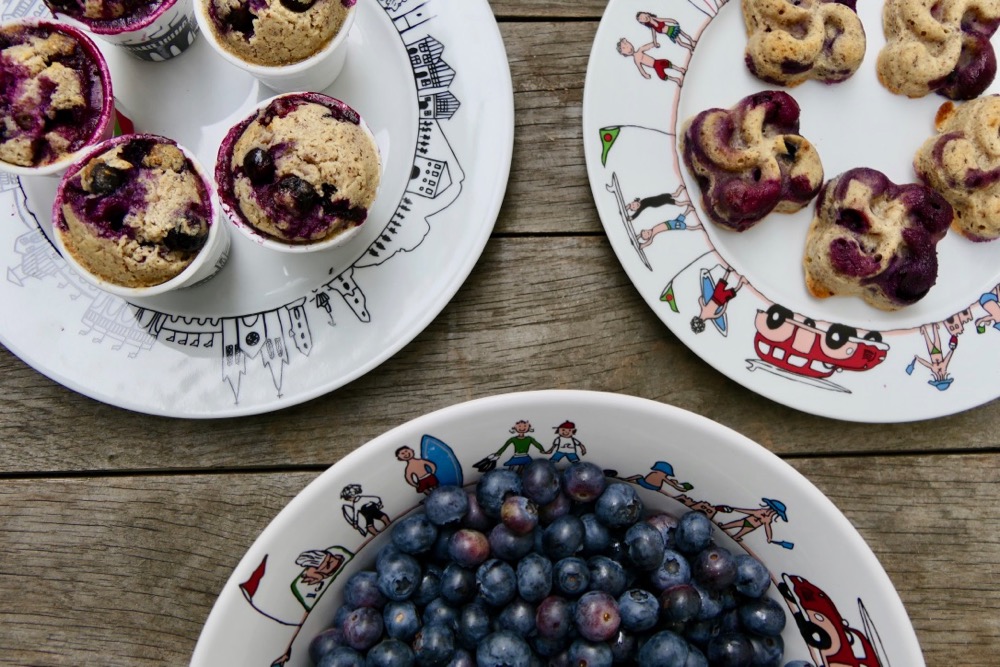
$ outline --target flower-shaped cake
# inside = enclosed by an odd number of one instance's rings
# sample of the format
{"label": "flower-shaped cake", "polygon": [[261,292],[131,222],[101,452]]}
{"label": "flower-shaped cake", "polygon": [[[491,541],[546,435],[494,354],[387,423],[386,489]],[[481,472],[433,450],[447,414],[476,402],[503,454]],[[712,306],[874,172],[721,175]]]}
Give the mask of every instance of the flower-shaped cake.
{"label": "flower-shaped cake", "polygon": [[1000,96],[992,95],[956,106],[949,101],[943,105],[936,118],[937,135],[928,139],[918,151],[914,161],[914,168],[922,181],[942,194],[955,210],[952,226],[963,235],[974,241],[989,241],[1000,237]]}
{"label": "flower-shaped cake", "polygon": [[890,92],[920,98],[932,91],[951,99],[962,100],[972,99],[984,92],[994,79],[997,66],[995,53],[989,41],[1000,23],[1000,0],[886,0],[883,12],[883,27],[887,41],[878,58],[877,71],[880,81]]}
{"label": "flower-shaped cake", "polygon": [[685,164],[694,175],[701,189],[703,206],[710,219],[728,229],[744,232],[773,211],[791,213],[803,208],[818,192],[823,182],[823,169],[817,152],[810,142],[798,134],[800,109],[793,97],[781,91],[764,91],[744,98],[731,109],[708,109],[686,121],[680,136],[680,148]]}
{"label": "flower-shaped cake", "polygon": [[866,38],[862,24],[855,10],[855,0],[741,0],[748,41],[744,59],[751,73],[766,82],[794,87],[810,78],[830,83],[843,81],[852,75],[861,64],[865,54]]}
{"label": "flower-shaped cake", "polygon": [[936,245],[945,235],[953,217],[952,208],[940,194],[925,186],[917,184],[895,185],[881,172],[866,168],[856,168],[845,172],[825,184],[817,202],[816,213],[807,237],[804,264],[807,288],[815,296],[821,298],[837,295],[858,295],[871,305],[884,310],[895,310],[921,300],[936,282],[938,267]]}

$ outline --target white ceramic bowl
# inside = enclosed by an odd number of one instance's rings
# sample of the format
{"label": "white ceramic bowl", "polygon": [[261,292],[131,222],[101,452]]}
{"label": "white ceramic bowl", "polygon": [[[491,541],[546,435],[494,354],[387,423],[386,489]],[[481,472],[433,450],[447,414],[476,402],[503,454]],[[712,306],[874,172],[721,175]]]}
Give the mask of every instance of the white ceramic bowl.
{"label": "white ceramic bowl", "polygon": [[[230,664],[266,667],[273,664],[309,666],[308,645],[312,637],[327,626],[341,601],[341,587],[352,572],[370,566],[388,530],[373,538],[347,522],[354,509],[340,494],[350,484],[360,485],[362,495],[378,497],[390,519],[398,518],[417,506],[424,496],[403,479],[404,463],[394,455],[398,447],[410,447],[418,456],[435,462],[440,483],[473,484],[480,475],[472,465],[504,446],[516,421],[528,420],[535,429],[531,436],[547,449],[554,443],[555,427],[571,420],[586,451],[581,457],[623,478],[643,479],[649,472],[668,471],[680,486],[692,485],[683,495],[716,508],[715,524],[741,523],[745,515],[735,508],[779,507],[787,520],[774,520],[770,544],[763,529],[751,531],[737,544],[718,529],[717,541],[734,550],[744,549],[756,555],[798,598],[813,625],[809,635],[818,638],[826,632],[835,651],[843,641],[847,654],[872,654],[868,661],[848,664],[919,667],[925,662],[903,605],[879,562],[849,522],[819,490],[785,462],[748,439],[705,418],[656,402],[613,394],[573,391],[545,391],[503,395],[469,402],[435,412],[395,428],[348,455],[309,485],[274,519],[248,551],[225,586],[208,619],[192,658],[195,666]],[[345,563],[316,585],[302,584],[303,567],[295,564],[300,555],[312,550],[343,556]],[[788,620],[783,636],[786,661],[798,659],[826,665],[804,639],[795,620],[796,604],[787,602]],[[658,492],[637,486],[645,505],[679,514],[688,509],[674,498],[682,493],[665,483]],[[497,461],[499,468],[512,455],[509,447]],[[769,595],[783,600],[775,585]],[[531,455],[545,456],[535,448]]]}

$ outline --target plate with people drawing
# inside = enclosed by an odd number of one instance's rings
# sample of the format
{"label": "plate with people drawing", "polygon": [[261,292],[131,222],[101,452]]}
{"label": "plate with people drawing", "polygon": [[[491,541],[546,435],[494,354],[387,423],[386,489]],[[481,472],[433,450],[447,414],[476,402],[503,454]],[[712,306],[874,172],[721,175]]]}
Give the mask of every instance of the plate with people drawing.
{"label": "plate with people drawing", "polygon": [[[99,400],[136,411],[186,418],[223,417],[261,413],[300,403],[336,389],[375,368],[419,334],[451,299],[473,268],[489,238],[505,192],[513,146],[513,96],[509,68],[499,30],[486,0],[359,0],[344,71],[325,93],[349,103],[366,119],[382,154],[384,170],[379,194],[360,233],[342,246],[318,253],[279,254],[234,232],[228,262],[211,281],[171,293],[128,302],[92,287],[68,267],[49,240],[56,178],[0,176],[0,256],[5,280],[0,280],[0,342],[25,362],[68,387]],[[230,127],[273,92],[222,59],[186,25],[177,30],[190,48],[166,62],[142,62],[96,40],[109,61],[118,112],[139,131],[166,135],[191,150],[204,165],[214,165],[220,142]],[[49,15],[41,0],[5,3],[0,18]]]}
{"label": "plate with people drawing", "polygon": [[[686,121],[709,109],[730,110],[752,95],[790,95],[800,110],[798,132],[816,150],[825,181],[858,167],[878,170],[895,184],[917,183],[913,158],[924,142],[936,135],[935,120],[948,99],[933,93],[916,99],[890,93],[880,82],[875,65],[885,44],[880,3],[858,3],[857,14],[866,35],[864,57],[855,73],[837,84],[810,80],[790,88],[765,82],[752,75],[746,63],[747,32],[739,3],[720,0],[653,1],[611,0],[597,32],[588,66],[583,105],[583,128],[588,175],[598,212],[619,261],[648,305],[681,341],[719,371],[765,397],[810,413],[852,421],[889,423],[928,419],[974,408],[1000,394],[1000,242],[974,242],[951,229],[937,245],[938,279],[921,300],[894,311],[880,310],[853,296],[815,297],[806,286],[803,265],[807,234],[816,210],[816,198],[794,213],[772,213],[744,232],[730,231],[709,218],[700,185],[686,164],[678,141]],[[819,19],[812,29],[829,30],[816,44],[836,39],[840,32]],[[792,30],[789,39],[809,39],[804,25]],[[982,96],[1000,92],[1000,84],[993,82]]]}

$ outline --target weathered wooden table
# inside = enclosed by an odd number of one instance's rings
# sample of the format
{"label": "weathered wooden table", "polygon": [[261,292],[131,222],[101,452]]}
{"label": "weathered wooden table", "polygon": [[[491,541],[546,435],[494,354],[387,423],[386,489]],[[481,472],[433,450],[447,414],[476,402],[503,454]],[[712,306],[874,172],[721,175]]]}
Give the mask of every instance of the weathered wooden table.
{"label": "weathered wooden table", "polygon": [[587,182],[581,134],[581,99],[590,46],[606,2],[602,0],[492,0],[510,58],[515,93],[516,136],[510,184],[495,232],[475,270],[452,302],[420,336],[382,366],[346,387],[306,404],[261,416],[208,422],[143,416],[96,402],[55,384],[0,347],[0,542],[0,663],[23,665],[126,665],[183,664],[188,660],[214,599],[244,551],[284,504],[325,468],[371,438],[411,418],[465,400],[508,391],[559,388],[604,390],[651,398],[708,416],[760,442],[804,473],[842,509],[881,559],[912,617],[929,666],[995,667],[1000,642],[1000,402],[932,422],[879,426],[836,422],[800,413],[755,395],[712,369],[682,345],[643,303],[621,268],[601,228]]}

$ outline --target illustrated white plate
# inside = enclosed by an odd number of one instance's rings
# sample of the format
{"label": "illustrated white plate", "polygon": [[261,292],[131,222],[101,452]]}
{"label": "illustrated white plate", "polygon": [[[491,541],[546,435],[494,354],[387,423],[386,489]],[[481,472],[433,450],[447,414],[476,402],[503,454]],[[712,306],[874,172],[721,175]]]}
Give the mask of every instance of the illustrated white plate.
{"label": "illustrated white plate", "polygon": [[901,601],[884,569],[847,518],[811,483],[787,463],[751,440],[704,417],[658,402],[610,393],[575,391],[537,391],[494,396],[445,408],[397,427],[352,452],[309,484],[273,519],[236,566],[207,619],[191,660],[191,666],[242,665],[249,667],[306,667],[310,639],[329,625],[342,600],[343,583],[358,569],[371,567],[394,522],[419,506],[424,498],[410,464],[426,474],[419,484],[473,486],[481,475],[475,464],[494,453],[498,469],[516,470],[522,452],[566,466],[575,457],[599,466],[609,475],[635,485],[647,509],[681,515],[690,508],[706,513],[716,525],[715,540],[735,552],[744,550],[768,565],[774,582],[770,595],[788,610],[783,637],[785,660],[809,660],[811,664],[865,667],[923,667],[924,662],[916,635]]}
{"label": "illustrated white plate", "polygon": [[[583,104],[583,129],[589,178],[600,218],[622,265],[646,302],[682,342],[721,372],[763,396],[810,413],[852,421],[899,422],[932,418],[972,408],[1000,396],[1000,242],[975,244],[951,232],[939,245],[940,270],[937,284],[919,304],[889,314],[875,309],[856,298],[815,299],[805,289],[801,261],[813,204],[794,215],[774,214],[745,234],[728,233],[705,221],[700,191],[678,157],[676,133],[686,119],[708,108],[729,108],[749,93],[778,88],[755,79],[744,65],[745,32],[739,3],[720,0],[683,0],[658,10],[643,0],[611,0],[601,22],[589,61]],[[883,43],[880,3],[858,3],[858,12],[867,33],[867,52],[860,70],[844,84],[826,85],[812,81],[788,90],[802,108],[800,133],[817,147],[827,179],[854,167],[875,167],[897,183],[915,182],[912,161],[917,148],[933,133],[934,114],[945,99],[935,95],[915,100],[890,94],[876,81],[875,62]],[[651,12],[678,25],[644,51],[655,62],[642,73],[632,57],[620,55],[617,46],[623,37],[638,49],[654,41],[651,29],[637,22],[638,12]],[[737,292],[722,311],[702,308],[720,281]],[[626,206],[637,198],[645,204],[637,215],[626,215]],[[997,81],[988,92],[1000,91]]]}
{"label": "illustrated white plate", "polygon": [[[221,417],[260,413],[296,404],[338,388],[376,367],[419,334],[449,301],[471,271],[489,238],[506,188],[513,146],[513,96],[508,62],[496,22],[486,0],[360,0],[344,72],[326,92],[359,110],[376,136],[385,166],[380,194],[361,233],[342,247],[305,257],[270,252],[234,232],[229,264],[210,282],[172,294],[129,303],[90,287],[65,264],[48,239],[56,178],[0,178],[0,263],[6,270],[0,285],[0,342],[34,368],[70,388],[107,403],[142,412],[181,417]],[[163,63],[142,62],[96,40],[108,57],[118,109],[141,130],[167,135],[193,151],[210,170],[223,134],[258,102],[276,94],[219,58],[200,37],[182,55]],[[7,4],[0,19],[49,15],[39,0]]]}

